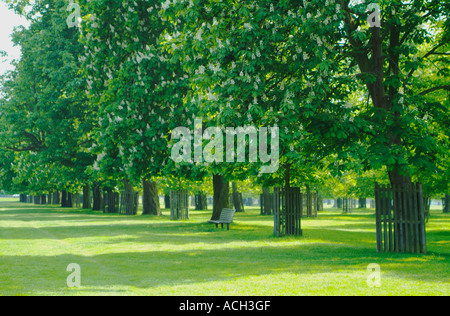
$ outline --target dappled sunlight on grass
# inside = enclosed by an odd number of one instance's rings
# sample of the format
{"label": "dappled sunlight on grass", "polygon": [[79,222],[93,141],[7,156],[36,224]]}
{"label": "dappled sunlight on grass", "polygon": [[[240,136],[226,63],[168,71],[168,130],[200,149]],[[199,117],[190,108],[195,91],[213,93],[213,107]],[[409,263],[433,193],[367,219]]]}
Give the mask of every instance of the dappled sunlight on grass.
{"label": "dappled sunlight on grass", "polygon": [[[259,215],[259,210],[251,209],[244,213],[237,213],[229,231],[207,223],[212,211],[193,211],[188,221],[170,221],[164,209],[164,216],[119,216],[90,211],[26,205],[13,203],[0,206],[0,280],[0,294],[125,295],[300,295],[409,294],[449,294],[449,223],[443,214],[434,213],[429,224],[428,255],[380,254],[376,252],[374,215],[372,210],[348,214],[330,211],[319,213],[319,218],[302,220],[303,237],[273,237],[273,217]],[[380,264],[384,278],[383,288],[374,290],[366,285],[367,266],[372,263]],[[80,264],[82,271],[82,289],[68,289],[65,283],[67,277],[66,266],[71,263]],[[434,289],[433,282],[438,286]]]}

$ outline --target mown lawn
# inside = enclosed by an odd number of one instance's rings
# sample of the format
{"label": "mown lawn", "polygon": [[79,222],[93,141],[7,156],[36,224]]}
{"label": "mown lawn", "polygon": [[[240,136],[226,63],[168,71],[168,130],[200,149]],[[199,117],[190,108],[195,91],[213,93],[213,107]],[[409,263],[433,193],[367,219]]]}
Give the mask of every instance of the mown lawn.
{"label": "mown lawn", "polygon": [[[259,215],[257,208],[237,215],[230,231],[218,229],[207,223],[211,211],[191,211],[191,220],[180,222],[169,221],[167,209],[162,217],[155,217],[108,215],[97,212],[8,202],[0,202],[0,295],[450,295],[450,217],[434,210],[427,227],[428,255],[390,254],[376,253],[374,210],[366,210],[344,215],[336,211],[319,212],[319,218],[302,220],[304,236],[297,238],[277,238],[272,235],[273,227],[272,217]],[[70,274],[66,269],[71,262],[81,266],[81,288],[68,288],[66,279]],[[381,266],[381,287],[370,287],[367,282],[370,272],[366,269],[371,262]]]}

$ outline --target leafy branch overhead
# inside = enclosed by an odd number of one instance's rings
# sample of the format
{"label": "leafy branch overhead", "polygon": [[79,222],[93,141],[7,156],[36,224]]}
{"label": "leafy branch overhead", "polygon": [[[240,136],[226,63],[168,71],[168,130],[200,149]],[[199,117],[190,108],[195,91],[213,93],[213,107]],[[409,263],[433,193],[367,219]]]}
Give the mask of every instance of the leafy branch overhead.
{"label": "leafy branch overhead", "polygon": [[[36,153],[35,160],[52,166],[79,170],[79,181],[101,182],[115,188],[122,178],[137,186],[144,179],[163,180],[179,187],[219,174],[227,178],[243,180],[250,177],[265,185],[314,182],[320,174],[347,175],[355,171],[384,170],[392,185],[419,180],[429,184],[430,191],[449,191],[445,179],[449,148],[449,49],[450,29],[448,4],[437,0],[391,1],[380,0],[369,6],[363,1],[338,0],[284,1],[260,0],[176,0],[75,1],[78,7],[61,0],[20,1],[5,1],[17,12],[27,16],[32,23],[30,29],[18,28],[13,37],[24,53],[15,70],[3,79],[0,120],[2,149],[15,152],[15,160]],[[201,120],[204,128],[279,127],[279,171],[270,175],[259,174],[261,163],[205,163],[179,164],[171,159],[172,131],[181,126],[192,129],[196,119]]]}

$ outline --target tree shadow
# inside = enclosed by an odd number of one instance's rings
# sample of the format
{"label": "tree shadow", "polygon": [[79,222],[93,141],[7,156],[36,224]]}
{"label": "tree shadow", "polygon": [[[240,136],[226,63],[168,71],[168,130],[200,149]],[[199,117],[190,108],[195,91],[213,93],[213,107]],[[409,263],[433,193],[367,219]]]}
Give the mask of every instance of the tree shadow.
{"label": "tree shadow", "polygon": [[[448,275],[449,258],[448,253],[423,255],[397,254],[376,254],[375,231],[366,231],[370,224],[367,219],[342,225],[304,226],[304,237],[291,237],[277,238],[272,236],[271,218],[255,222],[252,216],[237,216],[229,232],[202,221],[205,215],[199,212],[194,221],[169,222],[167,218],[110,216],[106,214],[80,214],[74,210],[60,210],[56,209],[42,211],[51,217],[66,216],[76,215],[72,226],[10,227],[0,227],[0,240],[29,239],[52,239],[60,240],[91,237],[109,237],[105,239],[98,238],[98,251],[102,253],[102,246],[137,242],[150,245],[152,249],[131,251],[121,246],[126,252],[119,252],[119,246],[114,252],[83,256],[74,254],[27,256],[1,256],[0,275],[3,284],[2,289],[12,294],[33,293],[70,293],[65,281],[69,273],[65,270],[70,263],[80,264],[82,271],[82,285],[100,292],[111,293],[131,287],[155,291],[162,287],[197,284],[207,287],[213,281],[227,281],[247,277],[267,275],[275,278],[279,274],[291,273],[296,275],[307,276],[346,271],[362,273],[361,281],[364,287],[366,270],[368,263],[378,263],[391,274],[399,278],[439,282]],[[426,236],[433,241],[448,236],[449,232],[444,230],[435,230]],[[24,219],[34,213],[22,213]],[[76,221],[84,224],[76,226]],[[16,210],[11,215],[21,212]],[[84,223],[88,219],[90,224]]]}
{"label": "tree shadow", "polygon": [[[224,247],[220,249],[188,249],[180,251],[159,251],[112,253],[89,256],[83,256],[66,254],[57,256],[2,256],[2,265],[9,267],[8,275],[14,280],[14,276],[26,274],[31,275],[22,281],[17,291],[27,293],[28,289],[38,293],[65,292],[69,290],[66,284],[66,279],[69,274],[65,268],[71,263],[78,263],[82,271],[82,285],[89,288],[98,288],[99,292],[115,291],[130,287],[155,291],[159,288],[167,286],[175,286],[196,284],[207,287],[210,282],[229,281],[244,277],[273,276],[286,273],[309,276],[347,271],[354,273],[361,273],[361,286],[365,286],[367,264],[375,262],[380,263],[386,273],[394,274],[396,277],[408,279],[426,279],[430,282],[442,281],[442,273],[448,273],[445,262],[438,262],[428,257],[411,258],[405,255],[382,255],[374,253],[368,256],[367,249],[350,249],[346,246],[321,243],[323,244],[305,244],[294,246],[246,247],[242,249]],[[409,265],[412,269],[406,270],[404,265]],[[15,289],[7,289],[14,293]],[[35,270],[34,274],[29,270]]]}

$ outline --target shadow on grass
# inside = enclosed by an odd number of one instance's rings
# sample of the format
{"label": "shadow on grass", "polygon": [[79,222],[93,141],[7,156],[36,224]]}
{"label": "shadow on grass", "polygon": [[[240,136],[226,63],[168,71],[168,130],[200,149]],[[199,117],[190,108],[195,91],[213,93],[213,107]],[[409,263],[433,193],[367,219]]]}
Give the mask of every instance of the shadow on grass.
{"label": "shadow on grass", "polygon": [[[6,275],[1,275],[4,282],[17,285],[17,276],[26,274],[27,278],[22,280],[19,291],[50,292],[63,292],[68,290],[65,282],[68,275],[65,268],[71,263],[78,263],[82,271],[82,286],[97,288],[102,292],[106,289],[128,287],[155,290],[160,287],[198,284],[203,286],[212,281],[227,281],[250,277],[267,276],[276,279],[276,275],[287,273],[296,275],[300,278],[310,278],[316,275],[338,273],[361,273],[360,286],[365,286],[367,274],[367,265],[374,262],[381,264],[385,273],[392,274],[399,278],[423,280],[430,282],[442,281],[442,275],[448,273],[446,260],[437,260],[433,257],[413,257],[405,255],[382,255],[376,254],[368,255],[367,250],[324,244],[305,244],[295,247],[247,247],[243,249],[221,249],[170,251],[132,252],[103,254],[92,256],[63,255],[55,256],[42,256],[2,257],[2,265],[9,267]],[[14,293],[15,289],[8,289]]]}
{"label": "shadow on grass", "polygon": [[[272,237],[273,226],[271,217],[245,213],[237,214],[229,232],[206,222],[209,218],[209,211],[192,212],[192,220],[186,221],[170,221],[167,216],[123,216],[115,214],[104,214],[87,210],[52,208],[37,206],[33,208],[22,209],[24,204],[12,204],[14,208],[4,211],[0,211],[0,221],[11,220],[29,222],[50,222],[41,226],[37,225],[30,227],[0,227],[0,238],[5,240],[24,239],[55,239],[60,240],[78,238],[107,237],[111,240],[107,243],[129,242],[134,239],[140,242],[186,244],[201,242],[215,244],[220,244],[244,240],[249,242],[266,240]],[[376,249],[375,225],[370,214],[360,215],[345,215],[344,221],[337,220],[333,214],[326,214],[316,218],[303,220],[302,225],[304,232],[304,236],[297,239],[302,240],[312,239],[327,243],[346,244],[356,248],[363,248]],[[449,239],[450,231],[442,229],[435,229],[427,234],[428,241],[438,243]],[[3,218],[4,213],[11,215]],[[56,223],[61,220],[61,224]]]}
{"label": "shadow on grass", "polygon": [[[98,252],[102,252],[102,246],[126,243],[121,247],[127,251],[92,255],[71,255],[8,256],[6,252],[1,256],[0,269],[1,289],[10,294],[25,293],[67,292],[66,279],[69,274],[66,269],[71,262],[81,265],[83,286],[107,293],[121,291],[120,287],[133,287],[144,289],[156,290],[160,287],[199,284],[206,287],[212,281],[227,281],[254,276],[266,275],[276,280],[277,275],[288,273],[306,278],[323,274],[354,272],[361,273],[361,285],[365,285],[367,264],[380,263],[386,272],[399,278],[437,282],[448,277],[449,253],[414,256],[407,254],[376,254],[374,226],[370,214],[362,218],[352,217],[352,223],[318,226],[308,226],[316,223],[316,219],[304,221],[304,238],[276,238],[272,236],[271,218],[248,214],[237,214],[236,221],[229,232],[206,223],[208,212],[193,213],[193,221],[170,222],[167,217],[126,217],[72,209],[67,210],[40,206],[22,209],[23,205],[0,212],[0,221],[6,220],[2,215],[6,214],[19,221],[58,221],[66,222],[64,226],[39,226],[39,222],[32,227],[0,227],[0,240],[15,240],[87,238],[98,239]],[[439,241],[448,236],[449,232],[441,229],[429,233],[427,237],[431,243]],[[150,245],[152,250],[136,248],[134,252],[125,247],[136,242]],[[324,221],[335,220],[335,215],[331,214]],[[77,247],[84,245],[81,240]]]}

